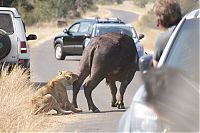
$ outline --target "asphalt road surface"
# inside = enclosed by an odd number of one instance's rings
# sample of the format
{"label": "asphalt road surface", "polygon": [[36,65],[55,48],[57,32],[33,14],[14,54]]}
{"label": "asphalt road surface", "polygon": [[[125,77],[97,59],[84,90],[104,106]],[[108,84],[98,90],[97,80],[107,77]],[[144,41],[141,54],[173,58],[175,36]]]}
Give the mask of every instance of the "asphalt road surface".
{"label": "asphalt road surface", "polygon": [[[92,95],[95,105],[100,109],[101,113],[95,113],[89,112],[84,94],[83,89],[81,89],[78,95],[78,99],[77,100],[79,107],[83,109],[83,113],[89,115],[93,115],[92,119],[86,119],[71,123],[67,124],[63,131],[72,132],[76,131],[77,132],[116,132],[119,120],[125,110],[119,110],[116,108],[111,108],[111,94],[109,88],[105,83],[104,79],[97,87],[93,92]],[[31,48],[31,81],[40,83],[46,82],[50,80],[57,75],[60,70],[69,70],[74,72],[78,72],[80,56],[67,56],[64,61],[59,61],[55,59],[54,54],[53,43],[53,39],[51,39],[41,44]],[[136,74],[134,78],[127,88],[126,93],[125,91],[124,101],[126,109],[130,106],[133,97],[136,91],[141,84],[141,78],[140,72],[136,72]],[[111,10],[113,17],[117,17],[128,23],[135,21],[139,15],[128,12],[117,10]],[[68,94],[71,101],[72,95],[72,90],[69,88]],[[81,114],[76,114],[80,116],[81,118]],[[119,83],[116,84],[119,86]]]}

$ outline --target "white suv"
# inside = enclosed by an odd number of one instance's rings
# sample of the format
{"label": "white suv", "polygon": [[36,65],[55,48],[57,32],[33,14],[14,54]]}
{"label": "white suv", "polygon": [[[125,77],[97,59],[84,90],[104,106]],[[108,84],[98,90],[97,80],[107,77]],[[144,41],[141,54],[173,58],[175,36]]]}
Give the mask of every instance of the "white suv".
{"label": "white suv", "polygon": [[6,63],[7,64],[20,64],[25,67],[28,68],[29,68],[30,63],[30,54],[29,47],[27,43],[28,40],[33,40],[37,39],[37,36],[33,34],[28,35],[28,37],[26,37],[26,35],[25,26],[19,13],[15,8],[1,7],[0,8],[0,63],[2,64]]}

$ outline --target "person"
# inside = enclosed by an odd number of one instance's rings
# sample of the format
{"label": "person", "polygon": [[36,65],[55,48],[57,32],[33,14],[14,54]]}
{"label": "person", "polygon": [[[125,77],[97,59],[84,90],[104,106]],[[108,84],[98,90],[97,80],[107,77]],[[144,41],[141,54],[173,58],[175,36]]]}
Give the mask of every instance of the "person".
{"label": "person", "polygon": [[181,19],[182,17],[180,5],[178,1],[176,0],[157,0],[154,5],[153,10],[156,16],[157,22],[157,26],[160,30],[164,30],[163,31],[158,37],[155,45],[154,54],[154,59],[153,64],[156,66],[168,41],[174,29]]}

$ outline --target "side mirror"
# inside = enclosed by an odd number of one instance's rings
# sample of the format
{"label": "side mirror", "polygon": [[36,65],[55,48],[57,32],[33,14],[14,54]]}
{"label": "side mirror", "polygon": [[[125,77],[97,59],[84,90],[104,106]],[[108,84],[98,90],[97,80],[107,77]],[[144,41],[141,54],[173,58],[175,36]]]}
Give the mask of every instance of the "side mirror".
{"label": "side mirror", "polygon": [[140,40],[144,38],[144,34],[139,34],[139,40]]}
{"label": "side mirror", "polygon": [[153,68],[153,56],[148,54],[149,55],[142,55],[144,56],[140,57],[139,62],[139,67],[140,71],[144,74],[149,70],[152,68]]}
{"label": "side mirror", "polygon": [[69,35],[72,35],[68,29],[64,29],[63,32]]}
{"label": "side mirror", "polygon": [[63,32],[68,34],[69,33],[68,29],[64,29]]}
{"label": "side mirror", "polygon": [[38,37],[34,34],[29,34],[27,38],[26,36],[28,42],[28,40],[36,40],[37,38]]}

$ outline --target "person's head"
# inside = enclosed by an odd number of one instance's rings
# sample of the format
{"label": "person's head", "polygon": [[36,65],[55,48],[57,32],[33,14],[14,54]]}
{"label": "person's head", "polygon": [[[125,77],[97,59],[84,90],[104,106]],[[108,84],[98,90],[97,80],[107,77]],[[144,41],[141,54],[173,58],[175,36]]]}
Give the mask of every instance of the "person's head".
{"label": "person's head", "polygon": [[157,26],[162,26],[160,27],[168,28],[174,25],[177,25],[181,19],[182,18],[180,5],[178,1],[176,0],[157,0],[153,8],[154,11],[157,18]]}

